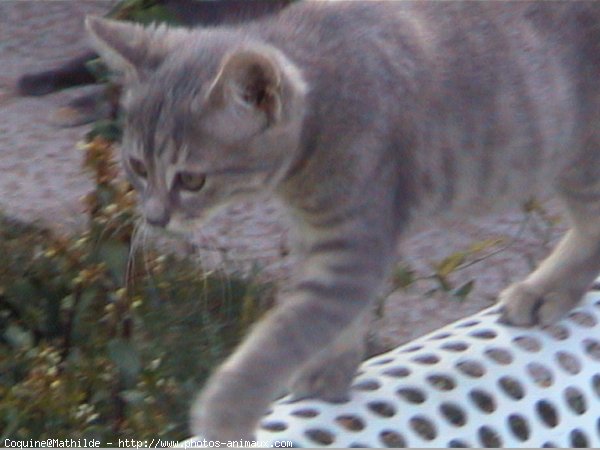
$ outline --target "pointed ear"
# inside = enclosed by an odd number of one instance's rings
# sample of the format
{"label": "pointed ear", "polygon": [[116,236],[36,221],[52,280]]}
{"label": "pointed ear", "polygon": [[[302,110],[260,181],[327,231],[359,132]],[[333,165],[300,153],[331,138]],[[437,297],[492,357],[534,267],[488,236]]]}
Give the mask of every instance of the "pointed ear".
{"label": "pointed ear", "polygon": [[209,101],[223,106],[232,103],[251,112],[264,115],[269,123],[277,122],[281,116],[282,102],[282,86],[283,68],[277,58],[259,49],[240,49],[225,57],[217,76],[209,90],[208,97]]}
{"label": "pointed ear", "polygon": [[124,74],[129,78],[139,79],[143,77],[144,71],[156,68],[163,60],[169,48],[169,42],[168,30],[165,26],[145,28],[141,25],[105,19],[93,16],[87,16],[85,20],[86,28],[92,39],[92,44],[109,68],[118,74]]}

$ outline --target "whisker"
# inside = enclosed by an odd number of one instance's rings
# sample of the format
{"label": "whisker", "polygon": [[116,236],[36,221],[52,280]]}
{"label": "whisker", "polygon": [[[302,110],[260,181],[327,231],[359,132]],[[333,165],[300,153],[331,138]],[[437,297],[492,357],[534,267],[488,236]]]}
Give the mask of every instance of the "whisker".
{"label": "whisker", "polygon": [[119,216],[113,216],[104,224],[101,232],[97,238],[94,244],[95,249],[102,241],[106,239],[110,239],[116,235],[122,230],[136,220],[135,218],[129,218],[125,220],[118,226],[114,229],[111,229],[112,225],[119,220]]}
{"label": "whisker", "polygon": [[143,227],[141,247],[142,259],[144,266],[145,273],[150,282],[154,285],[154,279],[152,271],[149,265],[147,247],[148,249],[148,238],[150,231],[148,227],[145,226]]}
{"label": "whisker", "polygon": [[140,234],[143,227],[144,227],[143,218],[138,218],[135,222],[134,227],[131,238],[126,269],[126,275],[125,279],[126,287],[130,292],[135,286],[135,278],[136,254],[138,250],[138,246],[140,238]]}
{"label": "whisker", "polygon": [[[233,290],[229,267],[226,263],[227,259],[227,249],[219,245],[212,239],[208,236],[204,234],[200,228],[196,228],[193,239],[196,248],[211,252],[218,254],[217,263],[210,271],[217,274],[221,285],[221,298],[224,300],[223,309],[228,318],[231,314],[231,302]],[[204,266],[202,271],[205,271]],[[205,281],[207,278],[205,275]]]}

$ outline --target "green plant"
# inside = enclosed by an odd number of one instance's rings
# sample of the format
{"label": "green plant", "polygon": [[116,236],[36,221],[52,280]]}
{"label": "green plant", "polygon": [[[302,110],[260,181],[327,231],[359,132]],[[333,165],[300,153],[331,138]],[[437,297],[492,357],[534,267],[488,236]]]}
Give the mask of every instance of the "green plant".
{"label": "green plant", "polygon": [[266,310],[273,292],[273,286],[255,283],[247,277],[216,272],[205,273],[190,259],[174,255],[160,256],[150,248],[139,258],[132,258],[130,247],[135,228],[135,195],[130,186],[119,178],[113,154],[113,144],[97,131],[83,147],[86,168],[95,176],[96,189],[85,197],[89,218],[88,228],[76,237],[60,236],[41,226],[25,224],[0,216],[0,303],[0,437],[13,439],[62,438],[96,438],[105,443],[117,438],[161,438],[174,440],[186,437],[189,403],[211,370],[239,341],[250,323]]}

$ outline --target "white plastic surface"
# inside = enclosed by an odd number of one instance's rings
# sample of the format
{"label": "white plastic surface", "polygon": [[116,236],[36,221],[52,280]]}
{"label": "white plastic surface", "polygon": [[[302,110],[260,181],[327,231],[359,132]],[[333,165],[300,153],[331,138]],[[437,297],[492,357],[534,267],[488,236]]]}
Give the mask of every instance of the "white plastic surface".
{"label": "white plastic surface", "polygon": [[315,399],[288,403],[285,398],[275,403],[272,412],[266,416],[257,435],[258,441],[275,441],[290,440],[299,447],[600,447],[600,291],[591,291],[582,304],[561,322],[545,329],[525,329],[511,327],[497,323],[497,307],[488,309],[363,363],[352,389],[351,401],[343,404],[329,404]]}

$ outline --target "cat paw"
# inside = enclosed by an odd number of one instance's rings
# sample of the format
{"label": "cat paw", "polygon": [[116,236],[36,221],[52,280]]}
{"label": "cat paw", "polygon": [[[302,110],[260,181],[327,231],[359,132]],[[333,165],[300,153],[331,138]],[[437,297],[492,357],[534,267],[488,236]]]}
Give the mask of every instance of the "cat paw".
{"label": "cat paw", "polygon": [[262,405],[254,405],[252,395],[236,395],[237,389],[227,389],[228,382],[217,378],[210,382],[193,405],[191,413],[191,430],[193,435],[207,440],[218,441],[253,440],[255,429],[261,416],[260,412]]}
{"label": "cat paw", "polygon": [[[254,433],[256,425],[255,420],[246,420],[239,417],[235,410],[236,406],[231,405],[227,406],[201,402],[198,402],[193,408],[191,416],[191,430],[193,435],[211,441],[224,441],[245,440],[250,441],[254,439]],[[243,400],[239,399],[238,404]]]}
{"label": "cat paw", "polygon": [[349,398],[349,389],[352,382],[361,359],[361,356],[357,354],[346,354],[330,360],[323,361],[318,365],[313,364],[301,371],[299,375],[295,378],[291,386],[292,397],[293,401],[308,398],[317,398],[335,403],[346,402]]}
{"label": "cat paw", "polygon": [[499,297],[499,301],[502,307],[501,322],[517,326],[532,326],[539,325],[544,326],[552,324],[558,320],[579,303],[583,293],[575,293],[571,290],[563,289],[558,289],[543,293],[537,292],[529,286],[524,283],[518,283],[509,287],[502,292]]}

